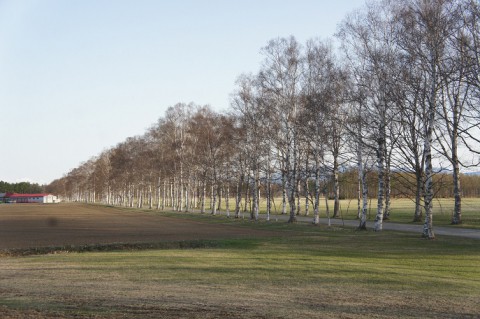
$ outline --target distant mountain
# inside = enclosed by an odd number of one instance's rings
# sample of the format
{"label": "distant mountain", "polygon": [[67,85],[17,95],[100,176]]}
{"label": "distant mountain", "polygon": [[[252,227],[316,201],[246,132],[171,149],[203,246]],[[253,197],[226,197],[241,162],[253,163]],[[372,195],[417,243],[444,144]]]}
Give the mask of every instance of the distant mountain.
{"label": "distant mountain", "polygon": [[468,172],[463,174],[466,174],[464,175],[476,176],[480,176],[480,172]]}

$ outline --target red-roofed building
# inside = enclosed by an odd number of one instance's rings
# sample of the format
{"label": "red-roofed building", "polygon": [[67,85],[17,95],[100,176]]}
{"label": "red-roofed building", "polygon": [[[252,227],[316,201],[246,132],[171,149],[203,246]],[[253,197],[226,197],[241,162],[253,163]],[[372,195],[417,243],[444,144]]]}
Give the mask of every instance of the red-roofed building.
{"label": "red-roofed building", "polygon": [[24,194],[10,193],[6,193],[4,194],[0,194],[3,195],[3,201],[7,203],[57,203],[59,202],[57,196],[50,194],[45,193],[33,194]]}

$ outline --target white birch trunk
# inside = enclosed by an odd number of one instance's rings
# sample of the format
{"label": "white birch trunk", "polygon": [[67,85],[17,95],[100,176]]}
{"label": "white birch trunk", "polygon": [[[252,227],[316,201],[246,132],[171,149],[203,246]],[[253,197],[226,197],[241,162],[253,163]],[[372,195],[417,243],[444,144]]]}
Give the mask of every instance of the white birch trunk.
{"label": "white birch trunk", "polygon": [[241,172],[237,181],[236,189],[235,206],[235,211],[234,216],[235,218],[239,218],[240,216],[240,209],[242,197],[242,188],[244,177],[244,176]]}
{"label": "white birch trunk", "polygon": [[166,197],[167,185],[167,181],[165,180],[163,184],[163,191],[161,209],[163,210],[165,209]]}
{"label": "white birch trunk", "polygon": [[[431,139],[432,137],[431,132],[431,128],[425,130],[427,131],[425,140],[425,144],[424,148],[425,154],[425,193],[424,197],[425,207],[425,220],[423,230],[423,237],[430,239],[434,239],[432,215],[433,202],[433,171],[431,159],[432,159],[431,150]],[[434,116],[430,115],[433,120]]]}
{"label": "white birch trunk", "polygon": [[183,178],[181,181],[180,179],[177,186],[176,203],[176,211],[181,212],[183,208],[184,202],[184,191]]}
{"label": "white birch trunk", "polygon": [[384,216],[384,220],[388,220],[390,217],[391,197],[391,177],[390,164],[388,160],[386,161],[385,180],[385,201]]}
{"label": "white birch trunk", "polygon": [[143,193],[140,189],[139,187],[136,192],[137,196],[136,195],[137,199],[137,208],[141,208],[142,207]]}
{"label": "white birch trunk", "polygon": [[452,224],[456,225],[457,224],[461,224],[462,222],[462,215],[461,202],[462,200],[461,195],[461,191],[459,166],[458,162],[456,162],[454,168],[453,176],[454,190],[454,198],[455,202],[454,207],[454,211],[452,219]]}
{"label": "white birch trunk", "polygon": [[432,212],[433,206],[433,177],[432,154],[433,129],[435,120],[436,106],[437,101],[436,94],[437,68],[436,64],[435,53],[431,51],[431,57],[432,83],[429,95],[428,108],[426,114],[426,122],[424,126],[424,131],[425,135],[424,139],[425,169],[425,193],[424,197],[425,209],[425,220],[423,230],[423,237],[429,239],[434,239],[435,237],[433,230],[433,216]]}
{"label": "white birch trunk", "polygon": [[287,183],[285,171],[286,170],[282,169],[282,211],[282,215],[286,215],[287,199]]}
{"label": "white birch trunk", "polygon": [[161,185],[161,179],[162,178],[158,177],[157,186],[157,205],[156,209],[159,210],[160,210],[161,206],[161,196],[162,192]]}
{"label": "white birch trunk", "polygon": [[230,186],[228,185],[227,184],[226,193],[225,203],[226,207],[226,215],[229,219],[230,215],[230,209],[229,204],[230,190],[229,192]]}
{"label": "white birch trunk", "polygon": [[292,223],[296,222],[296,204],[295,199],[296,191],[295,193],[296,188],[296,184],[297,178],[296,179],[297,167],[297,148],[295,144],[295,139],[290,135],[291,140],[288,144],[287,154],[286,155],[288,186],[288,197],[290,209],[290,216],[288,222]]}
{"label": "white birch trunk", "polygon": [[334,153],[333,162],[333,171],[334,183],[333,187],[334,195],[334,203],[333,218],[337,218],[339,214],[340,203],[339,200],[340,195],[339,178],[339,172],[338,155]]}
{"label": "white birch trunk", "polygon": [[132,208],[133,208],[134,200],[134,190],[133,192],[131,188],[134,186],[130,186],[129,191],[129,207]]}
{"label": "white birch trunk", "polygon": [[361,208],[362,192],[362,185],[360,173],[357,169],[357,175],[358,173],[357,180],[357,219],[360,219],[361,217],[362,212]]}
{"label": "white birch trunk", "polygon": [[323,193],[325,201],[326,211],[326,216],[328,221],[328,225],[330,228],[331,224],[331,220],[329,207],[328,196],[327,186],[325,184],[323,191]]}
{"label": "white birch trunk", "polygon": [[360,221],[358,229],[362,230],[366,230],[367,215],[368,197],[368,189],[366,179],[366,172],[364,168],[363,161],[362,144],[361,135],[359,135],[359,140],[357,147],[357,157],[358,175],[360,180],[362,192],[362,207],[360,217]]}
{"label": "white birch trunk", "polygon": [[149,209],[153,209],[153,202],[152,185],[150,181],[149,186],[149,192],[148,197],[149,205]]}
{"label": "white birch trunk", "polygon": [[314,213],[313,224],[318,225],[319,223],[319,215],[320,195],[320,164],[318,159],[316,159],[315,162],[315,177],[314,204]]}
{"label": "white birch trunk", "polygon": [[250,177],[248,174],[247,178],[246,187],[245,195],[245,199],[244,204],[245,202],[244,209],[243,213],[247,212],[250,201]]}
{"label": "white birch trunk", "polygon": [[304,191],[305,195],[305,216],[308,216],[309,214],[309,195],[308,184],[309,180],[308,177],[306,178],[305,179]]}
{"label": "white birch trunk", "polygon": [[457,120],[458,116],[454,113],[454,128],[452,134],[452,142],[451,149],[452,155],[453,173],[454,195],[454,210],[451,223],[455,225],[462,223],[462,214],[461,203],[462,199],[461,192],[460,175],[460,171],[458,155],[458,138],[457,134],[458,126]]}
{"label": "white birch trunk", "polygon": [[215,185],[216,186],[212,186],[212,198],[211,209],[211,213],[212,215],[216,215],[217,211],[217,186]]}
{"label": "white birch trunk", "polygon": [[382,116],[379,131],[379,136],[377,142],[377,159],[378,181],[378,191],[377,206],[377,210],[374,227],[374,231],[382,231],[383,227],[384,203],[384,179],[385,167],[384,165],[385,161],[384,157],[385,153],[385,122],[384,116]]}
{"label": "white birch trunk", "polygon": [[174,182],[170,182],[170,190],[169,207],[174,208]]}
{"label": "white birch trunk", "polygon": [[300,197],[301,191],[301,182],[299,178],[297,178],[296,183],[296,201],[297,205],[296,214],[297,216],[301,214],[301,195]]}
{"label": "white birch trunk", "polygon": [[271,182],[270,163],[270,158],[268,155],[267,162],[267,183],[266,188],[267,186],[266,193],[266,220],[270,222],[271,206],[272,197],[271,192]]}
{"label": "white birch trunk", "polygon": [[184,212],[188,212],[189,210],[189,183],[187,180],[185,187],[184,195],[185,197],[185,201]]}
{"label": "white birch trunk", "polygon": [[205,213],[205,207],[206,191],[206,185],[205,180],[203,180],[202,185],[201,203],[201,212],[202,214]]}

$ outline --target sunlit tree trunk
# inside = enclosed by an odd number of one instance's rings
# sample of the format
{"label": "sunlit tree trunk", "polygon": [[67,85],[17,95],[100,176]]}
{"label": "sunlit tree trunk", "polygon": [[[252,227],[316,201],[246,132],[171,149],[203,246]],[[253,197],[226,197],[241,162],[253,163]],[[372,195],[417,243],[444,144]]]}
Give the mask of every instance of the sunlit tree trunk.
{"label": "sunlit tree trunk", "polygon": [[360,219],[362,214],[362,208],[361,210],[362,204],[361,206],[362,194],[362,177],[360,174],[360,169],[358,169],[357,172],[358,176],[357,177],[357,219]]}
{"label": "sunlit tree trunk", "polygon": [[287,205],[287,182],[285,170],[286,169],[282,168],[281,176],[282,188],[282,215],[286,215]]}
{"label": "sunlit tree trunk", "polygon": [[296,201],[297,205],[296,214],[297,216],[301,214],[301,181],[299,177],[297,177],[296,182]]}
{"label": "sunlit tree trunk", "polygon": [[259,171],[258,162],[254,164],[254,165],[252,173],[253,174],[253,178],[252,183],[253,181],[252,190],[252,207],[250,211],[250,219],[255,221],[258,220],[259,212],[259,192],[260,184]]}
{"label": "sunlit tree trunk", "polygon": [[157,183],[157,204],[156,209],[159,210],[160,210],[161,206],[161,196],[162,192],[161,183],[161,178],[159,175]]}
{"label": "sunlit tree trunk", "polygon": [[334,152],[333,159],[333,179],[334,183],[333,187],[334,195],[334,209],[332,218],[333,217],[334,218],[338,217],[339,213],[340,205],[340,199],[339,201],[340,196],[339,177],[339,171],[338,156],[339,155]]}
{"label": "sunlit tree trunk", "polygon": [[166,196],[167,192],[167,182],[165,179],[163,185],[162,200],[161,209],[164,210],[166,205],[166,200],[167,200]]}
{"label": "sunlit tree trunk", "polygon": [[189,210],[189,204],[190,206],[189,199],[189,192],[190,184],[188,180],[186,182],[184,194],[185,199],[184,212],[188,212]]}
{"label": "sunlit tree trunk", "polygon": [[214,171],[214,173],[211,190],[212,194],[211,195],[211,213],[212,215],[216,215],[217,211],[217,198],[218,194],[217,193],[218,189],[216,173]]}
{"label": "sunlit tree trunk", "polygon": [[234,217],[237,218],[241,217],[240,216],[240,214],[242,195],[242,187],[244,179],[244,175],[243,173],[239,173],[239,177],[237,181],[236,189],[236,193],[235,200],[236,198],[235,205],[235,213]]}
{"label": "sunlit tree trunk", "polygon": [[433,128],[435,121],[435,116],[437,104],[437,92],[436,88],[437,72],[437,67],[436,63],[437,59],[433,57],[435,53],[431,52],[432,56],[430,60],[431,62],[432,80],[427,108],[426,117],[426,122],[424,126],[425,134],[424,146],[425,160],[425,193],[424,197],[425,209],[425,220],[423,230],[423,237],[430,239],[434,239],[435,237],[433,230],[433,216],[432,212],[433,204],[433,177],[432,154]]}
{"label": "sunlit tree trunk", "polygon": [[304,185],[305,201],[305,216],[308,216],[309,214],[310,195],[309,190],[309,178],[310,177],[306,176]]}
{"label": "sunlit tree trunk", "polygon": [[385,121],[383,111],[379,130],[379,136],[377,139],[377,159],[378,181],[377,208],[377,212],[375,220],[374,231],[381,231],[383,227],[384,202],[385,182],[384,178],[385,168]]}
{"label": "sunlit tree trunk", "polygon": [[320,162],[316,154],[315,159],[315,179],[314,200],[314,213],[313,224],[318,225],[319,223],[319,215],[320,195],[320,177],[321,179],[320,172],[321,174],[320,167]]}
{"label": "sunlit tree trunk", "polygon": [[230,190],[230,185],[228,184],[226,188],[226,195],[225,199],[226,211],[226,216],[229,217],[230,217],[230,208],[229,204]]}
{"label": "sunlit tree trunk", "polygon": [[175,204],[175,196],[174,198],[175,193],[174,188],[175,188],[174,179],[173,177],[170,182],[169,193],[169,205],[168,205],[173,211]]}
{"label": "sunlit tree trunk", "polygon": [[272,206],[272,199],[271,180],[270,174],[269,172],[267,177],[266,194],[266,220],[269,221],[270,221],[271,210]]}
{"label": "sunlit tree trunk", "polygon": [[243,212],[245,213],[249,209],[250,197],[251,199],[250,192],[250,174],[248,174],[247,177],[245,193],[244,208]]}
{"label": "sunlit tree trunk", "polygon": [[328,203],[329,198],[327,186],[325,183],[323,190],[323,193],[325,201],[326,211],[326,215],[328,222],[328,226],[331,226],[331,219],[329,205],[329,201]]}
{"label": "sunlit tree trunk", "polygon": [[461,205],[462,197],[461,193],[460,174],[459,164],[457,152],[457,147],[452,147],[452,158],[454,163],[453,172],[454,195],[454,211],[452,219],[452,224],[462,224],[462,203]]}
{"label": "sunlit tree trunk", "polygon": [[386,164],[385,171],[385,206],[384,210],[383,217],[384,220],[388,220],[390,218],[391,196],[391,154],[389,154],[386,150],[385,163]]}
{"label": "sunlit tree trunk", "polygon": [[366,171],[363,162],[362,141],[361,134],[358,135],[359,141],[357,147],[357,159],[358,175],[361,183],[362,197],[362,207],[360,217],[360,221],[358,229],[363,230],[367,229],[366,225],[367,221],[368,189],[366,175]]}
{"label": "sunlit tree trunk", "polygon": [[[423,237],[430,239],[434,239],[435,237],[433,230],[432,212],[433,202],[433,179],[432,156],[431,152],[432,132],[432,127],[426,128],[424,151],[425,151],[425,196],[424,200],[425,206],[425,220],[423,230]],[[429,122],[433,127],[434,115],[434,111],[429,116]]]}
{"label": "sunlit tree trunk", "polygon": [[149,192],[148,197],[149,205],[149,209],[153,209],[153,198],[152,185],[150,181],[149,186]]}
{"label": "sunlit tree trunk", "polygon": [[202,181],[202,186],[201,203],[201,213],[205,213],[206,209],[205,207],[206,191],[206,184],[205,177]]}
{"label": "sunlit tree trunk", "polygon": [[297,148],[294,137],[290,132],[289,134],[289,139],[287,136],[288,144],[288,148],[286,158],[287,166],[286,164],[287,171],[288,185],[288,198],[290,209],[290,216],[288,222],[293,223],[297,221],[296,216],[296,203],[295,199],[296,191],[296,187],[297,177],[296,179],[297,171],[297,160],[296,162],[297,154]]}

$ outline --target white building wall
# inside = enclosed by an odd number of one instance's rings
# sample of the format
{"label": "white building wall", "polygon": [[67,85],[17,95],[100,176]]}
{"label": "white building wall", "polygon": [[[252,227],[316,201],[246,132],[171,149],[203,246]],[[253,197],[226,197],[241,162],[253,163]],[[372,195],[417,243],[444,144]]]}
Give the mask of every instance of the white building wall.
{"label": "white building wall", "polygon": [[57,201],[57,197],[53,195],[49,194],[49,195],[43,197],[43,203],[56,203]]}

